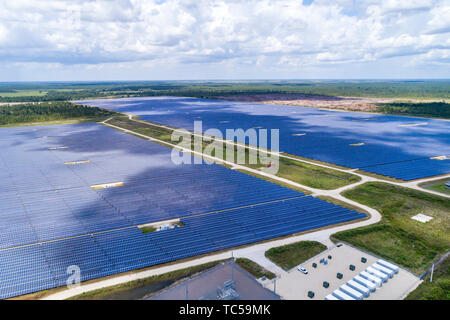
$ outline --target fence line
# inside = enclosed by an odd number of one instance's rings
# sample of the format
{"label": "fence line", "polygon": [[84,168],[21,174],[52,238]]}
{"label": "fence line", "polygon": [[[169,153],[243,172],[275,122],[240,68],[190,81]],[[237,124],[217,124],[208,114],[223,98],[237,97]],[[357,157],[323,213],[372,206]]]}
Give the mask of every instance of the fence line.
{"label": "fence line", "polygon": [[438,266],[449,256],[450,252],[449,250],[448,252],[443,255],[437,262],[432,263],[432,265],[420,276],[420,280],[422,280],[430,273],[433,266],[433,264],[435,268],[436,267]]}

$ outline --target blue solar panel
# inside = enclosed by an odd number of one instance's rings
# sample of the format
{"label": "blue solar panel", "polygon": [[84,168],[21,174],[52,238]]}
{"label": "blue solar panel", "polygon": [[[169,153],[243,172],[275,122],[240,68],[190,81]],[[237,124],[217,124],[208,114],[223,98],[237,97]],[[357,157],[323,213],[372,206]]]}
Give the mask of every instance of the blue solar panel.
{"label": "blue solar panel", "polygon": [[69,266],[76,265],[80,268],[82,281],[155,265],[233,247],[353,220],[365,217],[366,215],[308,196],[273,203],[209,214],[182,219],[184,226],[168,230],[144,234],[137,227],[129,227],[124,229],[108,231],[92,235],[84,236],[0,251],[2,266],[2,283],[0,287],[0,299],[47,288],[65,285],[68,277],[67,270]]}
{"label": "blue solar panel", "polygon": [[[176,165],[171,162],[169,149],[137,138],[103,126],[88,124],[50,127],[38,127],[27,130],[14,128],[2,130],[2,148],[9,151],[0,155],[2,174],[5,178],[0,181],[0,205],[2,221],[0,226],[4,240],[0,242],[0,249],[17,245],[49,240],[181,217],[256,203],[299,196],[298,192],[275,185],[217,165]],[[92,190],[91,185],[118,181],[123,181],[126,187],[98,190]],[[89,163],[74,165],[63,164],[74,160],[89,160]],[[49,146],[68,146],[68,149],[48,150]],[[16,230],[28,231],[12,237]],[[10,219],[18,220],[15,224],[7,223]],[[35,135],[47,138],[34,139]]]}
{"label": "blue solar panel", "polygon": [[[75,265],[81,268],[81,281],[97,278],[272,238],[361,218],[364,215],[218,165],[174,165],[170,159],[170,149],[106,127],[94,124],[0,129],[0,146],[3,151],[0,156],[0,299],[65,285],[68,278],[67,267]],[[140,224],[180,217],[185,226],[169,230],[144,234],[136,226]],[[123,187],[94,190],[92,184],[124,181]],[[89,163],[68,166],[63,163],[88,159]],[[67,149],[48,149],[55,146],[67,146]]]}
{"label": "blue solar panel", "polygon": [[[356,168],[371,172],[406,180],[411,180],[431,176],[450,173],[450,160],[437,161],[433,160],[428,161],[430,157],[445,155],[450,156],[450,125],[449,121],[406,117],[320,110],[306,107],[281,106],[190,98],[164,97],[148,97],[105,100],[79,101],[82,103],[137,115],[145,120],[194,131],[194,120],[202,120],[203,130],[210,128],[217,128],[225,134],[225,129],[241,128],[245,129],[254,128],[280,129],[280,151],[347,167]],[[399,167],[388,164],[401,163]],[[362,142],[365,145],[351,146]],[[299,133],[306,133],[306,135],[295,135]]]}

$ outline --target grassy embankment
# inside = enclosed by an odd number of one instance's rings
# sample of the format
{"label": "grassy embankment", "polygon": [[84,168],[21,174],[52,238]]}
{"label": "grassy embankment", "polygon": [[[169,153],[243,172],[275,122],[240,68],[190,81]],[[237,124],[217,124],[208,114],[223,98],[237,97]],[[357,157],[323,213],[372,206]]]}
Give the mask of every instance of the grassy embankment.
{"label": "grassy embankment", "polygon": [[433,279],[430,283],[430,278],[431,274],[429,274],[425,277],[423,282],[413,291],[406,297],[406,300],[450,300],[450,258],[448,258],[442,262],[437,269],[434,270]]}
{"label": "grassy embankment", "polygon": [[251,274],[257,278],[260,278],[264,276],[269,279],[273,279],[277,276],[273,273],[267,270],[258,264],[251,260],[246,258],[237,258],[236,260],[236,264],[237,264]]}
{"label": "grassy embankment", "polygon": [[450,178],[444,178],[446,179],[441,179],[430,182],[420,184],[420,187],[427,189],[433,190],[444,194],[450,194],[450,189],[447,189],[445,183],[449,181],[450,181]]}
{"label": "grassy embankment", "polygon": [[[279,177],[285,178],[303,185],[320,189],[334,189],[357,182],[361,179],[357,176],[336,170],[321,167],[288,159],[279,158],[279,169],[277,175]],[[148,123],[132,121],[125,117],[116,117],[108,121],[108,123],[114,125],[148,136],[153,137],[166,142],[177,144],[177,142],[171,141],[172,130],[158,127]],[[259,158],[257,164],[249,164],[249,152],[246,148],[245,155],[247,166],[254,169],[266,170],[265,165],[259,162]],[[212,155],[223,159],[225,156],[216,155],[213,151]],[[209,143],[203,142],[203,150],[207,147]],[[238,148],[235,147],[235,154]],[[184,146],[189,148],[189,145]],[[191,139],[193,144],[193,139]]]}
{"label": "grassy embankment", "polygon": [[139,229],[144,233],[151,233],[156,231],[157,229],[153,226],[146,226]]}
{"label": "grassy embankment", "polygon": [[433,190],[446,194],[450,194],[450,189],[447,189],[445,183],[441,183],[443,184],[434,185],[429,187],[429,189]]}
{"label": "grassy embankment", "polygon": [[60,124],[65,123],[88,122],[99,121],[116,114],[115,112],[95,107],[79,105],[69,102],[44,102],[40,103],[30,103],[15,105],[0,105],[0,126],[24,126],[32,124]]}
{"label": "grassy embankment", "polygon": [[301,241],[296,243],[272,248],[265,252],[265,256],[273,262],[285,270],[289,270],[303,262],[322,252],[328,248],[324,245],[315,241]]}
{"label": "grassy embankment", "polygon": [[[344,192],[343,196],[378,210],[382,216],[382,220],[377,224],[337,233],[333,235],[333,239],[347,242],[360,248],[392,261],[419,275],[425,271],[435,259],[449,250],[450,246],[450,219],[449,215],[450,209],[450,201],[444,197],[436,196],[410,189],[379,182],[370,182]],[[432,221],[425,223],[417,222],[410,217],[420,213],[433,217]]]}

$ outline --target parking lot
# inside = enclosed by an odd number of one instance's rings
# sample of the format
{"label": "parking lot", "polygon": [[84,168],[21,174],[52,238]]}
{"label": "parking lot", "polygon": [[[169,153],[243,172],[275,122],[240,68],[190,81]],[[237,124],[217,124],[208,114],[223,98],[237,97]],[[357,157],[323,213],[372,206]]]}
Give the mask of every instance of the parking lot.
{"label": "parking lot", "polygon": [[[277,293],[284,299],[311,299],[308,296],[308,291],[313,291],[315,295],[312,299],[322,300],[323,299],[365,269],[377,261],[377,258],[350,246],[344,245],[325,251],[302,264],[307,270],[309,274],[303,274],[295,268],[287,272],[282,272],[277,280],[276,287]],[[367,299],[384,300],[394,300],[401,299],[409,292],[417,286],[420,282],[419,278],[407,271],[400,268],[399,272],[391,279],[390,279],[368,297]],[[324,289],[323,285],[324,280],[329,283],[329,287]],[[355,265],[355,270],[351,271],[349,268],[350,264]],[[342,273],[342,279],[337,279],[337,273]],[[320,259],[326,259],[327,264],[320,263]],[[361,256],[367,259],[366,263],[361,262]],[[268,288],[273,288],[273,284],[267,284]],[[316,268],[313,267],[313,263],[317,264]]]}

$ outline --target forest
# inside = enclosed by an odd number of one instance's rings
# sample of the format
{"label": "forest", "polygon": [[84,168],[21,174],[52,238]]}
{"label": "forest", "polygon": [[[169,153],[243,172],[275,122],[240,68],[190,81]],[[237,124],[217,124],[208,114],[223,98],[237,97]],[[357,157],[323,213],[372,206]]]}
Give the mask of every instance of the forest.
{"label": "forest", "polygon": [[301,80],[280,80],[278,81],[157,81],[113,82],[61,82],[39,83],[0,83],[0,102],[16,102],[55,101],[76,100],[92,98],[147,96],[171,96],[212,97],[225,95],[248,94],[266,94],[270,93],[287,94],[302,94],[338,96],[365,97],[407,98],[422,99],[450,99],[450,80]]}
{"label": "forest", "polygon": [[105,118],[116,113],[104,109],[82,105],[78,105],[70,102],[59,101],[57,102],[51,102],[31,103],[12,105],[0,105],[0,125],[19,123],[36,122],[73,119],[94,119]]}
{"label": "forest", "polygon": [[378,105],[377,112],[388,114],[409,115],[428,117],[445,118],[450,120],[450,104],[443,102],[416,103],[408,103],[396,102],[394,103],[382,104]]}

